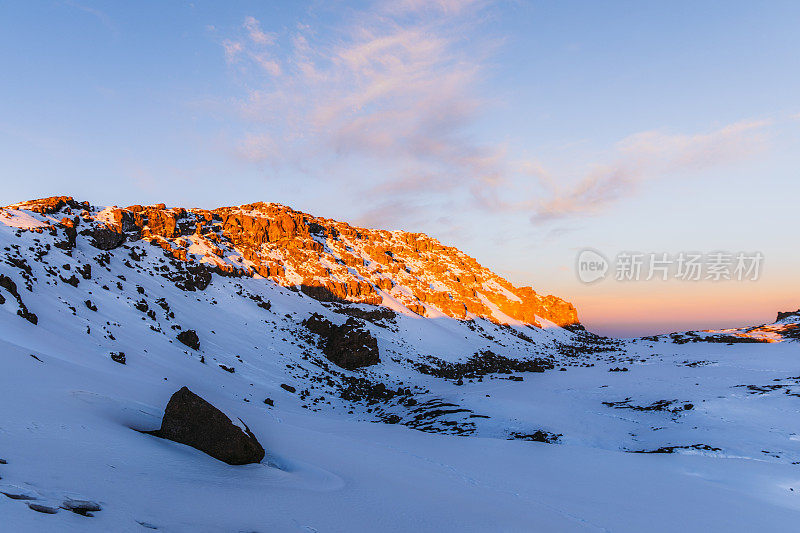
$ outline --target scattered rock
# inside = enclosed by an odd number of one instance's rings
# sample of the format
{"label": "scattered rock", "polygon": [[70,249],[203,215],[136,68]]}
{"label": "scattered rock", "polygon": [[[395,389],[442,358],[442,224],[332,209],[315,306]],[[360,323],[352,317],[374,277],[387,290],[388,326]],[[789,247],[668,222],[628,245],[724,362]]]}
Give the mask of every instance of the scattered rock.
{"label": "scattered rock", "polygon": [[125,365],[126,363],[126,356],[124,352],[111,352],[110,355],[111,358],[114,362]]}
{"label": "scattered rock", "polygon": [[34,511],[46,514],[55,514],[59,511],[57,508],[38,503],[32,502],[28,502],[27,504],[30,509]]}
{"label": "scattered rock", "polygon": [[509,440],[523,440],[547,443],[556,443],[562,435],[561,434],[557,434],[542,430],[537,430],[530,434],[525,434],[517,432],[512,432],[509,437]]}
{"label": "scattered rock", "polygon": [[246,425],[244,430],[233,424],[224,413],[191,391],[187,387],[183,387],[172,396],[165,410],[161,428],[148,433],[196,448],[219,460],[232,465],[240,465],[260,462],[265,457],[265,451],[256,438]]}
{"label": "scattered rock", "polygon": [[765,343],[770,341],[764,338],[750,337],[718,333],[719,334],[711,334],[699,335],[694,332],[687,332],[685,333],[673,333],[669,334],[669,338],[676,344],[681,344],[702,342],[711,343],[735,344],[742,343]]}
{"label": "scattered rock", "polygon": [[466,378],[475,378],[485,375],[495,373],[510,374],[514,372],[536,372],[540,373],[555,367],[550,361],[543,359],[522,360],[514,359],[499,355],[489,350],[484,350],[474,354],[464,363],[451,363],[432,356],[427,357],[428,363],[415,363],[416,369],[422,373],[442,378],[456,380]]}
{"label": "scattered rock", "polygon": [[668,400],[659,400],[647,405],[639,405],[631,404],[631,397],[620,401],[614,401],[610,402],[602,401],[603,405],[618,409],[630,409],[636,411],[662,411],[677,414],[685,410],[690,410],[694,408],[693,404],[687,402],[683,405],[673,406],[678,403],[678,399]]}
{"label": "scattered rock", "polygon": [[62,503],[61,508],[86,517],[92,517],[94,512],[98,512],[103,508],[97,503],[92,501],[86,500],[67,499]]}
{"label": "scattered rock", "polygon": [[633,453],[656,453],[663,454],[674,453],[678,450],[688,450],[707,451],[716,452],[721,451],[721,448],[715,447],[705,444],[695,444],[691,445],[664,446],[653,450],[634,450]]}
{"label": "scattered rock", "polygon": [[279,386],[285,390],[291,393],[295,393],[296,392],[296,388],[290,385],[286,384],[282,384]]}

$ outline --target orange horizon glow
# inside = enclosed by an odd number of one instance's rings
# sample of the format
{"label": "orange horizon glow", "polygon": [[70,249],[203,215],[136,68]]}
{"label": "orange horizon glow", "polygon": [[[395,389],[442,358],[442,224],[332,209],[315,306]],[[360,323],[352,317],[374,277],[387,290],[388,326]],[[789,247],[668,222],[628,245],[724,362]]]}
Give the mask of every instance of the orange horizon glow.
{"label": "orange horizon glow", "polygon": [[591,331],[614,336],[638,336],[676,331],[729,328],[757,325],[774,321],[778,311],[796,310],[800,305],[800,291],[794,286],[787,286],[784,279],[766,278],[755,282],[633,282],[625,283],[606,281],[604,286],[571,288],[572,303],[577,307],[580,321]]}

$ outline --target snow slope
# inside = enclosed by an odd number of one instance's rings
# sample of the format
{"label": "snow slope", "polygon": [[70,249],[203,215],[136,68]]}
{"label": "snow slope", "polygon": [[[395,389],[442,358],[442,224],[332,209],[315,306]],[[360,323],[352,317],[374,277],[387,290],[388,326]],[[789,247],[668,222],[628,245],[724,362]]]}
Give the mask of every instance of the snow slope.
{"label": "snow slope", "polygon": [[[0,459],[0,512],[0,531],[24,531],[451,531],[796,531],[800,512],[800,343],[780,337],[779,342],[707,342],[667,336],[621,342],[561,329],[403,314],[361,321],[378,340],[381,364],[351,372],[329,363],[301,322],[315,312],[340,324],[355,310],[366,312],[381,308],[320,302],[263,278],[218,276],[202,291],[182,291],[174,282],[182,267],[155,247],[137,241],[103,253],[80,236],[71,251],[54,247],[63,237],[41,230],[41,215],[17,211],[6,224],[0,217],[1,274],[14,281],[24,307],[37,316],[36,325],[17,314],[21,304],[7,287],[0,287]],[[228,466],[196,450],[135,431],[157,427],[169,396],[184,384],[227,413],[245,421],[267,450],[267,458],[258,465]],[[486,350],[514,361],[538,359],[554,367],[544,372],[448,374]],[[59,508],[69,499],[95,501],[102,509],[89,518]],[[195,351],[176,340],[178,331],[196,330],[201,348]],[[529,442],[538,430],[556,443]],[[56,515],[33,511],[28,504],[57,509]],[[125,365],[112,361],[111,353],[125,352]]]}

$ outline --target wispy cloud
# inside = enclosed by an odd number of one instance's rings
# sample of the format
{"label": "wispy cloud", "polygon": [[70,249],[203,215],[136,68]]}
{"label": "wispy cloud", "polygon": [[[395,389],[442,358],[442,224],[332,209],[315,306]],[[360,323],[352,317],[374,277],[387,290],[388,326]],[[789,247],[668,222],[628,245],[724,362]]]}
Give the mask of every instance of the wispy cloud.
{"label": "wispy cloud", "polygon": [[223,49],[224,47],[225,58],[228,63],[233,63],[238,61],[240,55],[244,49],[243,43],[229,40],[225,39],[222,43]]}
{"label": "wispy cloud", "polygon": [[266,33],[261,28],[260,22],[252,16],[246,17],[243,25],[246,29],[249,37],[253,43],[260,45],[270,45],[274,43],[277,37],[275,33]]}
{"label": "wispy cloud", "polygon": [[478,92],[482,74],[482,58],[475,50],[488,49],[469,42],[471,18],[482,9],[483,2],[447,0],[433,1],[407,0],[374,4],[370,10],[354,13],[322,38],[310,25],[300,24],[285,36],[264,32],[258,19],[246,17],[239,36],[222,41],[226,60],[249,73],[247,95],[236,102],[239,113],[250,125],[238,152],[248,159],[272,163],[307,162],[313,157],[364,158],[384,164],[386,172],[373,194],[388,190],[410,194],[422,190],[440,191],[498,180],[497,164],[502,158],[502,148],[477,144],[468,133],[486,102]]}
{"label": "wispy cloud", "polygon": [[247,61],[274,78],[280,76],[282,72],[280,63],[274,56],[273,46],[277,38],[277,33],[263,32],[260,22],[252,16],[247,16],[244,20],[242,27],[246,34],[243,39],[226,39],[222,41],[226,61],[230,64],[236,64]]}
{"label": "wispy cloud", "polygon": [[494,102],[481,92],[489,56],[496,43],[477,29],[474,21],[484,13],[487,2],[478,0],[403,0],[374,3],[365,11],[351,11],[323,30],[305,22],[278,33],[266,32],[257,18],[246,16],[236,34],[221,42],[226,60],[241,74],[246,90],[234,107],[247,126],[236,151],[243,159],[277,168],[288,165],[319,175],[324,161],[357,162],[347,168],[357,168],[364,161],[379,165],[381,175],[359,190],[369,198],[371,209],[361,219],[376,224],[402,216],[408,224],[414,216],[456,205],[456,196],[463,207],[495,213],[523,213],[534,224],[600,213],[621,199],[636,192],[643,182],[669,175],[696,171],[737,160],[763,148],[769,121],[738,122],[706,133],[676,134],[653,130],[631,135],[612,146],[606,155],[577,175],[545,167],[536,157],[517,162],[502,143],[478,142],[473,134],[482,115]]}
{"label": "wispy cloud", "polygon": [[115,36],[119,36],[119,31],[116,25],[111,18],[104,11],[69,0],[64,0],[64,5],[71,7],[94,17]]}
{"label": "wispy cloud", "polygon": [[652,179],[698,172],[715,166],[733,163],[763,150],[766,146],[766,130],[773,122],[764,120],[737,122],[710,132],[694,134],[668,134],[656,131],[641,132],[627,137],[616,144],[611,163],[594,165],[588,173],[576,183],[570,184],[559,181],[541,169],[537,169],[537,174],[548,192],[543,200],[504,206],[508,208],[532,209],[531,222],[539,223],[572,216],[597,214],[619,200],[634,193],[642,182]]}

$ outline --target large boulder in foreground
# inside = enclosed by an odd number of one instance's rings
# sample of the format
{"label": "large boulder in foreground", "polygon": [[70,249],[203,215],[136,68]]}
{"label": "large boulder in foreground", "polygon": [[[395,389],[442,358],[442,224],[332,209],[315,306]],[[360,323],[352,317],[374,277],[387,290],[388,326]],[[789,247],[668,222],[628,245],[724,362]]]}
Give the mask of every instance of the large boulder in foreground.
{"label": "large boulder in foreground", "polygon": [[161,428],[148,433],[196,448],[219,460],[232,465],[240,465],[260,462],[265,457],[265,450],[245,424],[245,431],[233,424],[224,413],[184,386],[170,398],[163,417]]}

